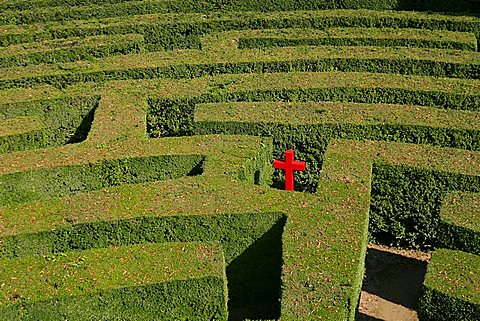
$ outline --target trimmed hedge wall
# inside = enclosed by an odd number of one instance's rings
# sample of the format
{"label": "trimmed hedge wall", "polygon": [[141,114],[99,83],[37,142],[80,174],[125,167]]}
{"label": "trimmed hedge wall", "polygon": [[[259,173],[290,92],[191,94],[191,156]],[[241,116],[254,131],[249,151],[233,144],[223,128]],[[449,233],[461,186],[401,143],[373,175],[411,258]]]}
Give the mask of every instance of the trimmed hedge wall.
{"label": "trimmed hedge wall", "polygon": [[100,96],[89,96],[67,97],[55,99],[0,105],[0,117],[14,121],[16,117],[35,116],[39,118],[43,128],[26,132],[22,132],[5,136],[0,136],[0,153],[5,153],[30,149],[57,146],[72,143],[78,143],[85,140],[91,127],[93,120],[95,111],[98,106],[100,100]]}
{"label": "trimmed hedge wall", "polygon": [[227,320],[227,293],[223,252],[217,244],[207,245],[189,243],[172,243],[168,244],[147,244],[64,253],[60,255],[42,257],[36,256],[10,260],[0,260],[0,270],[3,270],[3,284],[6,292],[12,290],[15,294],[2,296],[2,308],[0,308],[0,320],[91,320],[170,320],[174,319],[191,320]]}
{"label": "trimmed hedge wall", "polygon": [[[451,147],[472,150],[480,150],[480,132],[473,130],[440,128],[389,124],[367,125],[344,124],[288,125],[269,123],[217,122],[208,121],[193,122],[193,111],[196,103],[231,101],[329,101],[345,101],[380,102],[414,104],[418,102],[429,104],[429,98],[437,96],[422,92],[411,92],[393,89],[382,89],[380,95],[377,90],[346,88],[329,88],[327,89],[281,90],[227,93],[221,95],[211,94],[196,98],[171,100],[162,98],[149,97],[149,109],[147,113],[147,130],[151,137],[182,135],[194,133],[198,135],[209,134],[226,134],[272,136],[274,143],[274,157],[281,158],[286,149],[295,148],[298,157],[306,161],[310,164],[306,171],[296,173],[297,190],[315,191],[317,187],[324,153],[330,140],[334,138],[380,140],[426,144],[444,147]],[[469,100],[452,98],[451,101],[462,104]],[[276,184],[281,185],[281,179],[277,174],[275,178]],[[445,106],[456,108],[453,104]],[[163,118],[172,117],[167,121]],[[392,94],[383,94],[388,91]],[[463,105],[457,108],[464,109]]]}
{"label": "trimmed hedge wall", "polygon": [[263,37],[259,38],[240,38],[238,46],[239,49],[246,49],[293,46],[369,46],[392,47],[408,47],[433,48],[476,51],[477,44],[471,44],[449,41],[437,41],[421,39],[384,39],[366,38],[330,37],[306,39],[299,38],[295,39],[291,38],[276,38]]}
{"label": "trimmed hedge wall", "polygon": [[147,321],[156,320],[160,321],[181,320],[201,321],[210,320],[228,320],[227,311],[223,308],[225,304],[225,293],[221,291],[224,281],[218,278],[210,277],[183,281],[172,281],[164,284],[132,287],[120,289],[100,291],[99,293],[72,297],[60,298],[32,303],[26,303],[13,307],[0,310],[0,320],[9,321],[30,321],[85,320],[98,320],[107,321],[114,320]]}
{"label": "trimmed hedge wall", "polygon": [[439,229],[440,231],[435,245],[438,247],[460,250],[466,252],[478,255],[480,255],[480,232],[469,229],[458,225],[446,223],[442,219],[439,224]]}
{"label": "trimmed hedge wall", "polygon": [[246,0],[242,1],[222,0],[197,1],[193,0],[183,1],[154,1],[150,0],[140,1],[97,1],[90,2],[78,1],[62,1],[54,3],[49,1],[31,2],[14,2],[6,5],[0,14],[0,24],[30,24],[40,22],[106,18],[111,17],[159,13],[194,13],[198,12],[207,13],[219,11],[258,11],[262,12],[277,11],[308,10],[343,9],[403,10],[450,12],[458,12],[476,14],[480,13],[478,0],[370,0],[366,1],[348,0],[283,1],[273,0]]}
{"label": "trimmed hedge wall", "polygon": [[[471,79],[480,79],[480,64],[457,63],[429,60],[374,58],[364,58],[334,58],[306,59],[294,58],[275,61],[268,61],[209,63],[174,64],[167,66],[126,68],[112,64],[109,69],[99,70],[91,69],[63,72],[56,71],[32,76],[24,76],[0,80],[0,89],[6,89],[32,87],[44,84],[62,88],[81,82],[98,82],[133,79],[171,78],[175,79],[211,76],[222,74],[267,73],[291,72],[295,71],[306,72],[324,72],[328,71],[390,73],[408,75],[417,75]],[[266,61],[272,58],[265,57]]]}
{"label": "trimmed hedge wall", "polygon": [[441,217],[439,237],[437,241],[437,247],[458,250],[478,255],[480,255],[480,193],[468,193],[456,191],[447,195],[443,201],[440,214]]}
{"label": "trimmed hedge wall", "polygon": [[48,25],[45,29],[41,30],[37,28],[10,30],[0,36],[0,45],[5,46],[28,42],[75,37],[84,37],[98,35],[127,34],[140,34],[144,36],[148,50],[156,50],[182,48],[200,49],[201,45],[199,36],[231,30],[265,29],[304,28],[323,29],[337,27],[411,28],[433,30],[445,30],[465,32],[471,32],[480,37],[480,23],[473,19],[445,16],[433,17],[423,14],[381,12],[371,11],[352,11],[329,11],[291,12],[282,16],[265,13],[253,13],[219,14],[211,16],[199,15],[158,15],[157,19],[149,18],[133,20],[128,17],[108,20],[101,24],[88,24],[77,26],[71,24],[65,25],[60,23]]}
{"label": "trimmed hedge wall", "polygon": [[77,251],[103,247],[146,243],[185,242],[220,242],[225,253],[230,303],[232,306],[265,302],[276,305],[279,310],[280,282],[282,263],[282,233],[287,217],[280,213],[254,214],[230,214],[199,216],[143,217],[129,219],[78,224],[39,233],[21,234],[1,238],[0,258],[11,258],[35,255],[48,255],[73,250]]}
{"label": "trimmed hedge wall", "polygon": [[55,40],[45,44],[29,47],[25,45],[20,45],[4,48],[0,54],[0,68],[6,68],[18,66],[34,65],[44,63],[55,63],[68,62],[82,60],[87,60],[115,55],[123,55],[143,52],[145,50],[144,45],[144,40],[142,35],[128,34],[126,35],[93,36],[84,40],[80,38],[70,38],[67,40]]}
{"label": "trimmed hedge wall", "polygon": [[450,173],[430,171],[402,166],[393,166],[385,164],[374,164],[373,169],[373,175],[371,195],[370,231],[375,241],[394,246],[421,248],[430,248],[436,245],[443,232],[440,228],[440,207],[445,196],[451,191],[461,191],[480,192],[480,176],[468,176]]}
{"label": "trimmed hedge wall", "polygon": [[424,292],[420,300],[419,305],[418,312],[420,320],[425,321],[442,321],[461,320],[476,321],[480,320],[480,298],[478,288],[480,284],[480,256],[458,251],[439,249],[433,253],[428,266],[424,284]]}
{"label": "trimmed hedge wall", "polygon": [[102,162],[91,164],[51,167],[47,169],[18,172],[0,176],[0,204],[6,205],[69,195],[81,192],[85,192],[123,184],[132,184],[167,179],[177,178],[187,175],[200,175],[203,171],[204,156],[198,155],[185,156],[175,155],[158,156],[107,160]]}

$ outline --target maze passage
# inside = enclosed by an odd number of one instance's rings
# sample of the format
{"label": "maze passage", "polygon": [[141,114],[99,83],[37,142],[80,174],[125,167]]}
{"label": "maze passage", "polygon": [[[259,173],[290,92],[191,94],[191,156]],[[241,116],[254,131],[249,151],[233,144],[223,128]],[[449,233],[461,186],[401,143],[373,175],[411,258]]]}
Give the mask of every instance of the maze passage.
{"label": "maze passage", "polygon": [[[354,320],[362,287],[367,243],[373,242],[393,247],[433,251],[417,310],[420,320],[478,320],[480,303],[478,202],[480,193],[480,20],[469,0],[453,5],[448,2],[417,4],[395,1],[371,1],[362,5],[348,1],[260,1],[92,0],[0,0],[0,289],[0,319],[5,320],[317,320]],[[295,159],[306,161],[306,171],[295,173],[295,191],[284,191],[284,173],[273,168],[273,159],[282,159],[286,149],[295,149]]]}

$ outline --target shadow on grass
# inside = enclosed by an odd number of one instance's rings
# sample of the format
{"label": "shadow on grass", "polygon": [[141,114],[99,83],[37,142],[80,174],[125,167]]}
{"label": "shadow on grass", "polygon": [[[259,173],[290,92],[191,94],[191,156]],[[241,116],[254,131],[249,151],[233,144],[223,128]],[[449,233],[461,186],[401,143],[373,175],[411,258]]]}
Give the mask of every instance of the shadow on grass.
{"label": "shadow on grass", "polygon": [[274,226],[233,261],[227,266],[227,274],[229,293],[229,321],[242,321],[247,319],[256,320],[277,320],[280,316],[281,279],[282,263],[282,235],[286,219],[285,217],[276,222]]}

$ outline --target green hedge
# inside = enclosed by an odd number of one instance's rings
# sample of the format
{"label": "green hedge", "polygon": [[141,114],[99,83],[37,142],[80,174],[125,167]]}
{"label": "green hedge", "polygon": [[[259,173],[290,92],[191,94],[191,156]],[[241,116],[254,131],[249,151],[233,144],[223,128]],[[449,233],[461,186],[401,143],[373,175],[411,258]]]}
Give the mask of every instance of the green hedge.
{"label": "green hedge", "polygon": [[429,248],[436,245],[439,238],[443,232],[440,228],[440,210],[442,201],[449,191],[461,191],[480,192],[480,176],[468,176],[450,173],[430,171],[402,166],[398,167],[384,164],[375,164],[373,168],[373,175],[371,197],[370,231],[375,240],[382,243],[395,246],[406,247]]}
{"label": "green hedge", "polygon": [[145,321],[156,320],[160,321],[181,320],[201,321],[208,320],[227,320],[228,311],[225,307],[225,300],[222,288],[224,281],[219,278],[206,277],[200,279],[172,281],[164,284],[133,287],[113,290],[100,291],[99,293],[73,297],[57,298],[47,301],[42,301],[34,303],[24,303],[19,306],[0,310],[0,320],[9,321],[35,321],[42,320],[46,321],[69,320],[101,320],[105,321],[116,320]]}
{"label": "green hedge", "polygon": [[39,117],[31,116],[25,116],[21,117],[16,117],[13,119],[5,119],[0,122],[0,153],[5,153],[5,152],[31,148],[35,148],[37,146],[41,146],[46,145],[47,133],[42,129],[43,125]]}
{"label": "green hedge", "polygon": [[478,0],[463,0],[459,1],[449,0],[371,0],[367,1],[343,0],[290,1],[267,0],[246,0],[242,1],[222,0],[198,1],[193,0],[185,1],[154,1],[150,0],[140,1],[95,1],[91,2],[63,0],[57,3],[47,1],[33,2],[15,2],[6,5],[0,16],[0,24],[28,24],[40,22],[93,19],[132,15],[175,12],[180,13],[193,13],[197,12],[208,13],[219,11],[258,11],[262,12],[277,11],[308,10],[343,9],[403,10],[451,12],[459,12],[475,14],[480,13],[478,6]]}
{"label": "green hedge", "polygon": [[41,128],[25,132],[21,129],[16,133],[12,133],[5,136],[0,136],[0,153],[5,153],[30,149],[57,146],[72,143],[77,143],[85,140],[91,127],[95,111],[100,101],[100,97],[95,95],[88,96],[66,97],[54,99],[50,99],[0,105],[0,114],[4,120],[15,122],[16,119],[20,120],[26,117],[37,117],[41,123]]}
{"label": "green hedge", "polygon": [[418,10],[441,12],[464,13],[468,13],[476,15],[480,15],[480,2],[477,0],[418,0]]}
{"label": "green hedge", "polygon": [[192,320],[227,320],[227,293],[223,252],[219,246],[184,243],[170,243],[168,244],[146,244],[121,247],[62,253],[58,255],[42,257],[38,256],[7,260],[0,260],[0,270],[2,270],[2,283],[5,289],[15,289],[15,294],[3,297],[0,312],[0,320],[101,320],[119,319],[124,320],[169,320],[173,319]]}
{"label": "green hedge", "polygon": [[434,30],[445,30],[475,33],[478,39],[480,32],[480,24],[477,19],[471,18],[421,14],[422,13],[383,12],[364,10],[331,10],[333,11],[290,12],[281,14],[277,13],[262,13],[242,12],[206,15],[202,14],[166,15],[147,16],[134,19],[127,17],[102,21],[101,25],[95,21],[78,25],[61,23],[53,23],[40,30],[34,27],[18,28],[8,28],[4,34],[0,35],[0,45],[5,46],[28,42],[75,37],[84,37],[96,35],[129,34],[139,34],[144,35],[147,48],[154,50],[182,48],[201,48],[199,36],[230,30],[265,29],[304,28],[323,29],[335,27],[396,28],[408,28]]}
{"label": "green hedge", "polygon": [[[282,158],[284,150],[294,148],[299,158],[307,161],[310,165],[307,170],[296,174],[297,190],[315,191],[317,187],[324,153],[330,140],[334,138],[380,140],[426,144],[444,147],[451,147],[472,150],[480,150],[479,131],[475,130],[392,124],[332,124],[292,125],[275,123],[255,122],[230,122],[204,121],[194,122],[193,115],[194,105],[198,103],[226,101],[293,101],[297,102],[308,101],[345,101],[356,100],[372,102],[380,102],[412,104],[418,101],[428,102],[428,99],[423,99],[425,92],[407,93],[402,90],[382,90],[380,95],[377,90],[365,90],[336,88],[326,89],[280,90],[243,92],[233,92],[221,94],[208,94],[196,98],[171,100],[160,98],[149,97],[149,109],[147,115],[147,130],[152,137],[159,137],[159,128],[168,135],[193,133],[198,135],[209,134],[226,134],[272,136],[274,144],[274,157]],[[275,180],[280,187],[282,179],[277,173]],[[175,111],[171,113],[163,112],[164,108],[168,110],[172,105]],[[465,100],[456,99],[452,97],[452,101],[465,103]],[[170,121],[165,121],[162,117],[171,117]],[[168,129],[169,122],[173,122],[174,126]]]}
{"label": "green hedge", "polygon": [[422,60],[367,58],[336,58],[304,59],[294,58],[282,61],[264,61],[206,64],[186,64],[152,67],[115,68],[112,64],[113,69],[95,70],[84,70],[46,74],[34,76],[25,76],[17,78],[0,80],[0,89],[23,88],[46,84],[61,88],[81,82],[99,82],[119,80],[136,79],[171,78],[175,79],[211,76],[222,74],[264,73],[291,72],[297,71],[306,72],[340,71],[347,72],[377,72],[410,75],[421,75],[441,77],[450,77],[472,79],[478,79],[480,74],[480,64],[456,63]]}
{"label": "green hedge", "polygon": [[251,214],[193,215],[188,216],[146,217],[109,221],[101,221],[79,224],[69,224],[65,227],[43,232],[8,236],[1,238],[0,256],[4,259],[34,255],[46,255],[73,250],[77,251],[104,247],[145,243],[186,242],[221,242],[226,262],[230,304],[234,306],[265,302],[272,304],[279,310],[280,282],[282,262],[282,233],[287,217],[280,213]]}
{"label": "green hedge", "polygon": [[132,184],[181,177],[187,175],[197,175],[202,173],[203,169],[204,156],[198,155],[185,156],[173,155],[106,160],[98,163],[52,167],[45,169],[11,173],[0,177],[1,186],[0,193],[0,204],[10,204],[26,202],[90,191],[123,184]]}
{"label": "green hedge", "polygon": [[473,321],[480,320],[480,298],[478,289],[480,285],[480,256],[458,251],[438,249],[433,253],[428,265],[427,272],[424,283],[424,292],[420,300],[418,310],[419,319],[423,321],[440,321],[463,320]]}
{"label": "green hedge", "polygon": [[192,135],[193,133],[193,128],[194,110],[195,106],[194,102],[190,100],[178,101],[170,99],[155,98],[149,97],[148,102],[149,107],[147,113],[147,131],[151,137],[179,136]]}
{"label": "green hedge", "polygon": [[67,40],[58,40],[40,44],[33,44],[32,46],[20,45],[8,47],[4,49],[0,52],[0,68],[6,68],[10,67],[32,65],[44,63],[54,63],[87,60],[115,55],[124,55],[134,53],[139,53],[144,51],[144,40],[142,35],[128,35],[119,35],[97,36],[91,37],[84,40],[80,38],[70,38]]}
{"label": "green hedge", "polygon": [[422,40],[416,39],[385,39],[353,38],[329,38],[307,39],[293,39],[271,38],[241,38],[239,42],[239,49],[249,49],[275,47],[300,46],[322,46],[326,45],[333,46],[370,46],[393,47],[409,47],[432,48],[467,50],[475,51],[476,45],[465,44],[456,42]]}
{"label": "green hedge", "polygon": [[476,193],[454,192],[448,194],[443,201],[440,214],[441,215],[440,230],[437,242],[437,247],[459,250],[473,254],[480,255],[480,194]]}

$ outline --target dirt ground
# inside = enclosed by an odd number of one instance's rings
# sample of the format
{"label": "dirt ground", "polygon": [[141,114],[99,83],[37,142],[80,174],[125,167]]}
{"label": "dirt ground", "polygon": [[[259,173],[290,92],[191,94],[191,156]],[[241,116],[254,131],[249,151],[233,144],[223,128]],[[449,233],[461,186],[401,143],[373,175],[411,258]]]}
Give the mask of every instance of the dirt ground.
{"label": "dirt ground", "polygon": [[418,300],[421,294],[422,286],[426,271],[427,263],[430,258],[430,253],[394,249],[382,246],[374,245],[369,245],[366,260],[366,273],[363,284],[360,302],[356,318],[357,321],[374,321],[378,320],[389,321],[418,321],[417,313],[415,311]]}

